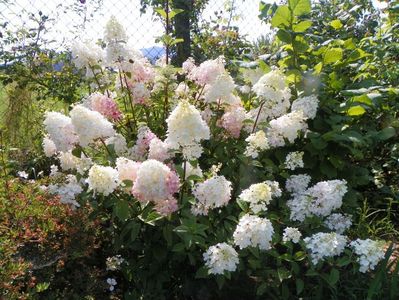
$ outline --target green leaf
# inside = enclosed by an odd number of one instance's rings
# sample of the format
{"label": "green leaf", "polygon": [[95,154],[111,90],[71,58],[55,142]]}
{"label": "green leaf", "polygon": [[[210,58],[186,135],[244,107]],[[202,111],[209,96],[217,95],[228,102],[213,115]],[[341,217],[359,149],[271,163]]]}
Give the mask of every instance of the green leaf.
{"label": "green leaf", "polygon": [[384,141],[389,139],[395,136],[396,135],[396,131],[395,128],[391,127],[386,127],[378,133],[377,137],[380,141]]}
{"label": "green leaf", "polygon": [[72,151],[72,155],[76,157],[81,158],[82,151],[81,148],[78,147],[78,148],[73,149]]}
{"label": "green leaf", "polygon": [[293,25],[293,31],[298,33],[306,31],[312,24],[312,21],[308,20],[304,20],[306,21],[303,21],[297,24]]}
{"label": "green leaf", "polygon": [[267,290],[269,286],[270,285],[266,283],[262,283],[257,289],[256,291],[256,295],[260,296],[264,294]]}
{"label": "green leaf", "polygon": [[177,243],[177,245],[176,243],[172,249],[173,252],[183,252],[185,248],[185,247],[184,243]]}
{"label": "green leaf", "polygon": [[278,29],[280,30],[277,33],[277,37],[283,42],[287,43],[291,43],[292,41],[292,37],[290,33],[286,30],[282,29]]}
{"label": "green leaf", "polygon": [[278,277],[281,283],[282,281],[283,283],[283,280],[290,278],[292,276],[290,271],[283,267],[279,267],[277,271]]}
{"label": "green leaf", "polygon": [[169,19],[171,20],[178,14],[182,13],[184,10],[182,9],[176,9],[172,10],[169,14]]}
{"label": "green leaf", "polygon": [[321,70],[322,70],[323,64],[324,63],[320,62],[314,67],[314,73],[316,74],[320,74]]}
{"label": "green leaf", "polygon": [[120,201],[117,201],[115,206],[114,208],[114,212],[116,216],[117,217],[122,221],[126,220],[130,215],[129,207],[128,202],[123,200],[118,200]]}
{"label": "green leaf", "polygon": [[311,5],[310,0],[289,0],[288,2],[290,10],[292,11],[295,16],[299,16],[310,13],[311,11]]}
{"label": "green leaf", "polygon": [[283,5],[278,7],[274,15],[271,20],[271,23],[273,27],[278,27],[281,25],[285,25],[283,26],[288,27],[290,25],[291,19],[291,15],[290,10],[287,5]]}
{"label": "green leaf", "polygon": [[366,111],[362,106],[358,105],[356,106],[350,107],[347,112],[348,115],[351,116],[359,116],[363,115]]}
{"label": "green leaf", "polygon": [[304,288],[304,281],[302,279],[298,278],[297,277],[295,284],[296,282],[296,291],[297,295],[300,295],[302,292]]}
{"label": "green leaf", "polygon": [[352,98],[352,102],[364,103],[365,104],[369,106],[373,106],[371,105],[373,104],[371,100],[368,96],[364,94],[365,95],[355,96]]}
{"label": "green leaf", "polygon": [[163,18],[166,19],[167,15],[165,10],[161,8],[155,8],[157,9],[153,9]]}
{"label": "green leaf", "polygon": [[330,273],[328,279],[329,284],[333,286],[338,282],[340,275],[339,271],[337,269],[333,268]]}
{"label": "green leaf", "polygon": [[336,19],[336,20],[331,21],[330,25],[335,29],[337,30],[341,28],[342,28],[343,25],[342,24],[340,20]]}
{"label": "green leaf", "polygon": [[260,69],[265,73],[267,73],[271,71],[271,69],[269,65],[265,62],[263,60],[259,59],[258,62]]}
{"label": "green leaf", "polygon": [[342,59],[343,55],[343,50],[340,48],[331,48],[325,51],[323,62],[325,64],[331,64],[336,62]]}
{"label": "green leaf", "polygon": [[208,276],[208,270],[207,268],[203,266],[204,267],[199,268],[196,273],[195,276],[195,278],[199,279],[200,278],[207,278]]}

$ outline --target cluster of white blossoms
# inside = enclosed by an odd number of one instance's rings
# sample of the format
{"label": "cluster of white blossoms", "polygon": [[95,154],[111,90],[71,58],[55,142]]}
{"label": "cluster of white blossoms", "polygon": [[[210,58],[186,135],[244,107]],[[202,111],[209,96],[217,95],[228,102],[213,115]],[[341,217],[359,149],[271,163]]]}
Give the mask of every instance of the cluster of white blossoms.
{"label": "cluster of white blossoms", "polygon": [[319,101],[316,95],[312,95],[310,96],[302,97],[297,99],[292,103],[291,107],[291,111],[302,111],[306,119],[314,119],[316,115]]}
{"label": "cluster of white blossoms", "polygon": [[341,234],[345,232],[347,229],[351,227],[352,223],[352,216],[347,214],[336,213],[332,213],[334,214],[329,215],[324,222],[325,226],[334,231]]}
{"label": "cluster of white blossoms", "polygon": [[193,59],[189,59],[183,66],[183,70],[185,70],[189,79],[192,80],[201,86],[210,85],[214,83],[219,76],[225,73],[224,63],[224,59],[222,56],[213,60],[209,60],[205,61],[198,66],[199,67],[195,66]]}
{"label": "cluster of white blossoms", "polygon": [[74,64],[78,68],[86,68],[86,77],[93,77],[93,72],[92,68],[97,65],[99,61],[103,60],[104,55],[103,51],[100,46],[99,46],[92,41],[85,41],[75,40],[71,46],[71,51]]}
{"label": "cluster of white blossoms", "polygon": [[62,151],[66,152],[74,148],[74,145],[78,142],[78,138],[74,130],[74,126],[72,124],[71,118],[60,113],[56,112],[47,112],[43,123],[48,134],[47,140],[46,144],[48,144],[50,139],[54,144],[57,151]]}
{"label": "cluster of white blossoms", "polygon": [[268,73],[262,76],[254,85],[253,90],[259,98],[261,102],[265,102],[262,108],[260,120],[265,121],[270,119],[279,117],[286,113],[290,107],[290,103],[291,93],[286,83],[286,79],[284,75],[278,70],[273,70]]}
{"label": "cluster of white blossoms", "polygon": [[90,168],[87,180],[88,185],[90,190],[94,190],[94,193],[98,193],[102,194],[106,196],[112,193],[120,184],[118,171],[112,167],[106,166],[94,165]]}
{"label": "cluster of white blossoms", "polygon": [[308,187],[311,180],[310,176],[306,174],[300,174],[296,175],[292,175],[286,180],[286,184],[285,186],[287,191],[291,193],[298,194],[300,194],[304,192]]}
{"label": "cluster of white blossoms", "polygon": [[209,103],[216,102],[220,104],[232,104],[229,102],[234,101],[230,96],[235,88],[235,84],[231,76],[226,72],[219,75],[211,85],[207,85],[204,90],[204,94],[205,102]]}
{"label": "cluster of white blossoms", "polygon": [[88,109],[81,105],[77,105],[71,110],[70,114],[73,127],[79,139],[79,144],[83,147],[87,146],[91,143],[97,139],[102,138],[106,138],[114,136],[116,132],[115,131],[112,124],[102,115],[99,112]]}
{"label": "cluster of white blossoms", "polygon": [[359,256],[358,261],[360,265],[360,272],[364,273],[370,270],[374,270],[377,264],[384,258],[385,254],[385,241],[376,241],[369,239],[364,240],[358,239],[351,242],[350,245],[354,250],[355,253]]}
{"label": "cluster of white blossoms", "polygon": [[302,192],[293,195],[293,199],[289,200],[287,204],[291,211],[290,220],[304,221],[306,217],[313,215],[324,217],[330,215],[332,211],[341,207],[343,197],[347,191],[346,180],[331,180],[329,181],[322,181]]}
{"label": "cluster of white blossoms", "polygon": [[151,159],[143,162],[138,169],[137,176],[133,186],[133,195],[142,202],[151,201],[155,202],[168,199],[175,193],[176,193],[179,187],[179,179],[175,172],[174,172],[166,165],[156,160]]}
{"label": "cluster of white blossoms", "polygon": [[[194,166],[189,162],[187,162],[185,168],[185,179],[189,178],[191,176],[197,176],[202,178],[203,177],[203,173],[202,170],[199,165],[195,166]],[[182,167],[184,168],[184,164]]]}
{"label": "cluster of white blossoms", "polygon": [[148,158],[151,159],[155,159],[159,161],[163,162],[168,159],[173,155],[169,152],[169,145],[158,138],[156,137],[151,140],[151,141],[149,145]]}
{"label": "cluster of white blossoms", "polygon": [[268,205],[272,199],[274,195],[272,192],[272,188],[265,182],[260,182],[262,183],[253,184],[247,189],[243,190],[239,196],[239,199],[243,201],[248,202],[250,206],[250,208],[254,213],[258,213],[262,211],[266,211]]}
{"label": "cluster of white blossoms", "polygon": [[267,250],[271,248],[271,243],[274,230],[270,220],[253,215],[246,214],[240,218],[239,222],[233,234],[234,243],[241,249],[249,247],[258,247],[263,250]]}
{"label": "cluster of white blossoms", "polygon": [[106,260],[106,269],[110,271],[114,271],[119,270],[121,265],[125,262],[125,259],[122,258],[121,255],[115,255],[117,256],[109,257]]}
{"label": "cluster of white blossoms", "polygon": [[311,253],[312,263],[317,264],[321,260],[328,257],[339,256],[344,250],[346,246],[347,242],[347,237],[334,232],[335,233],[326,233],[321,232],[314,234],[310,237],[303,238],[306,246],[306,247]]}
{"label": "cluster of white blossoms", "polygon": [[201,140],[206,140],[210,138],[210,130],[208,126],[202,118],[200,113],[194,106],[183,100],[179,102],[179,103],[166,120],[168,126],[166,143],[168,144],[171,149],[180,149],[180,147],[189,149],[189,151],[186,155],[192,154],[192,157],[187,157],[188,160],[199,157],[202,152],[202,148],[199,144]]}
{"label": "cluster of white blossoms", "polygon": [[305,132],[307,129],[307,124],[303,115],[303,111],[295,111],[284,115],[276,119],[270,121],[269,126],[266,132],[266,136],[268,140],[271,147],[280,147],[285,145],[286,140],[290,143],[294,142],[300,132]]}
{"label": "cluster of white blossoms", "polygon": [[91,167],[93,163],[91,159],[92,158],[87,157],[82,153],[80,158],[73,155],[71,151],[67,151],[69,152],[60,152],[58,156],[61,168],[64,171],[73,170],[77,170],[78,173],[82,175]]}
{"label": "cluster of white blossoms", "polygon": [[255,133],[252,134],[244,140],[248,143],[246,149],[244,153],[246,156],[250,156],[253,158],[257,158],[259,154],[259,152],[269,149],[269,144],[268,140],[264,131],[260,130]]}
{"label": "cluster of white blossoms", "polygon": [[66,176],[66,179],[64,184],[52,184],[48,186],[48,191],[49,193],[58,195],[60,198],[60,202],[66,204],[71,205],[74,207],[78,207],[80,206],[78,202],[76,200],[76,196],[80,194],[83,190],[82,186],[81,186],[77,180],[76,176],[70,174]]}
{"label": "cluster of white blossoms", "polygon": [[193,214],[198,215],[207,215],[209,210],[209,209],[218,208],[227,205],[231,198],[231,182],[227,180],[224,176],[215,176],[209,179],[208,179],[201,183],[196,184],[192,192],[196,199],[196,203],[193,205],[191,210]]}
{"label": "cluster of white blossoms", "polygon": [[208,269],[209,274],[222,274],[226,271],[232,272],[236,270],[237,266],[239,263],[238,254],[234,248],[226,243],[220,243],[210,247],[203,255],[203,257],[205,264]]}
{"label": "cluster of white blossoms", "polygon": [[44,137],[42,143],[43,150],[46,157],[50,157],[54,156],[57,152],[57,149],[55,143],[50,139],[48,137]]}
{"label": "cluster of white blossoms", "polygon": [[291,152],[287,154],[285,161],[285,166],[287,169],[294,170],[298,168],[303,168],[304,166],[303,158],[304,152],[300,151],[294,151],[296,152]]}
{"label": "cluster of white blossoms", "polygon": [[246,117],[246,113],[244,108],[242,107],[233,107],[233,108],[229,110],[224,113],[221,119],[221,127],[222,127],[227,131],[229,135],[235,138],[239,138],[241,130],[243,126],[243,123]]}
{"label": "cluster of white blossoms", "polygon": [[287,227],[284,229],[283,238],[283,242],[286,242],[291,241],[294,243],[298,243],[302,236],[302,234],[298,229],[298,228],[291,227]]}
{"label": "cluster of white blossoms", "polygon": [[118,133],[117,133],[113,136],[112,136],[105,140],[105,144],[108,145],[113,145],[114,149],[116,154],[120,156],[126,154],[127,150],[128,152],[127,144],[126,140],[124,136]]}

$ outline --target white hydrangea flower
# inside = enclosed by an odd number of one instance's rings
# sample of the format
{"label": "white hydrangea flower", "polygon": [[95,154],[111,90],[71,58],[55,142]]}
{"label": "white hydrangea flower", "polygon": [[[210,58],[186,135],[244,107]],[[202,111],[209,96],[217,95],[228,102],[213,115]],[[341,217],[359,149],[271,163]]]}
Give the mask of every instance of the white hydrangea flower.
{"label": "white hydrangea flower", "polygon": [[279,183],[277,181],[273,181],[267,180],[265,182],[271,189],[272,196],[273,198],[276,197],[276,198],[281,197],[282,193],[281,188],[280,190]]}
{"label": "white hydrangea flower", "polygon": [[44,123],[45,129],[48,134],[48,138],[52,140],[55,146],[58,151],[63,151],[65,152],[71,150],[77,142],[78,138],[75,132],[70,118],[60,113],[56,112],[46,112]]}
{"label": "white hydrangea flower", "polygon": [[224,58],[221,56],[213,60],[208,60],[203,62],[197,67],[191,65],[190,67],[191,69],[188,75],[188,79],[195,81],[197,84],[202,85],[211,84],[217,79],[219,75],[225,73],[224,62]]}
{"label": "white hydrangea flower", "polygon": [[107,196],[113,192],[120,184],[118,171],[111,167],[105,166],[95,165],[90,168],[89,173],[88,179],[86,180],[89,186],[89,190],[93,190],[95,193],[99,193]]}
{"label": "white hydrangea flower", "polygon": [[311,256],[313,264],[316,264],[323,259],[328,257],[339,256],[343,252],[345,247],[347,243],[347,237],[336,233],[326,233],[321,232],[314,234],[310,237],[305,238],[304,241],[307,249],[311,252]]}
{"label": "white hydrangea flower", "polygon": [[156,160],[150,159],[143,162],[138,170],[136,179],[133,186],[133,193],[135,197],[141,201],[152,201],[157,202],[165,200],[172,196],[178,190],[179,186],[179,179],[175,173],[171,171],[169,167],[161,162]]}
{"label": "white hydrangea flower", "polygon": [[106,24],[104,32],[104,40],[106,43],[115,42],[126,42],[127,40],[127,36],[126,32],[124,28],[118,21],[115,16],[111,16],[107,23]]}
{"label": "white hydrangea flower", "polygon": [[260,68],[258,67],[254,69],[249,68],[245,69],[242,70],[242,74],[245,81],[249,83],[253,86],[255,85],[264,74],[264,71]]}
{"label": "white hydrangea flower", "polygon": [[208,269],[209,274],[222,274],[226,271],[232,272],[236,270],[237,266],[239,263],[238,254],[233,247],[225,243],[219,243],[213,246],[212,246],[203,254],[203,258],[205,262],[205,265]]}
{"label": "white hydrangea flower", "polygon": [[293,143],[298,136],[298,132],[305,132],[307,128],[307,124],[305,121],[302,111],[294,111],[278,118],[270,121],[269,126],[266,132],[266,136],[268,140],[271,147],[280,147],[285,145],[285,140],[288,140],[288,142]]}
{"label": "white hydrangea flower", "polygon": [[254,158],[258,157],[260,151],[263,151],[269,149],[269,145],[268,140],[266,137],[265,132],[260,130],[255,133],[252,134],[244,140],[248,143],[248,144],[244,153],[246,156],[250,156]]}
{"label": "white hydrangea flower", "polygon": [[172,111],[166,121],[168,126],[166,142],[173,147],[177,148],[199,143],[202,140],[206,140],[210,138],[210,131],[208,126],[202,118],[200,113],[194,106],[183,100],[184,101],[180,101],[176,108]]}
{"label": "white hydrangea flower", "polygon": [[301,174],[297,175],[291,175],[286,181],[286,189],[288,192],[295,193],[299,194],[305,191],[308,187],[311,180],[310,176],[306,174]]}
{"label": "white hydrangea flower", "polygon": [[209,209],[221,207],[227,205],[231,198],[231,182],[227,180],[224,176],[215,176],[203,182],[196,185],[193,190],[193,194],[197,200],[196,204],[192,208],[192,212],[196,215],[200,214],[207,215]]}
{"label": "white hydrangea flower", "polygon": [[294,198],[288,201],[287,204],[291,211],[290,220],[304,221],[306,217],[313,215],[324,217],[330,215],[332,211],[341,207],[343,197],[347,191],[346,180],[331,180],[329,181],[322,181],[300,194],[294,194]]}
{"label": "white hydrangea flower", "polygon": [[141,164],[141,163],[133,161],[129,159],[123,157],[119,157],[116,161],[116,169],[117,169],[120,182],[122,182],[125,180],[130,180],[133,184],[137,177],[137,173]]}
{"label": "white hydrangea flower", "polygon": [[108,145],[114,145],[114,148],[115,152],[118,156],[126,154],[127,150],[128,152],[127,144],[126,140],[124,136],[118,133],[115,134],[115,135],[105,140],[105,144]]}
{"label": "white hydrangea flower", "polygon": [[305,118],[310,119],[314,119],[316,115],[319,101],[316,95],[312,95],[310,96],[302,97],[297,99],[292,103],[291,107],[291,111],[297,111],[301,110],[303,113]]}
{"label": "white hydrangea flower", "polygon": [[354,250],[355,253],[359,256],[357,260],[360,265],[359,272],[366,273],[367,271],[374,270],[376,266],[385,256],[385,241],[374,241],[370,239],[364,240],[358,239],[351,242],[350,245]]}
{"label": "white hydrangea flower", "polygon": [[[187,162],[186,165],[185,175],[185,179],[186,179],[191,176],[194,175],[199,177],[203,177],[203,173],[199,165],[198,164],[195,168],[190,162]],[[184,167],[184,166],[185,165],[181,166]]]}
{"label": "white hydrangea flower", "polygon": [[209,103],[216,102],[222,104],[230,104],[229,101],[230,95],[233,91],[235,87],[235,84],[232,77],[228,73],[223,73],[218,76],[212,84],[206,86],[205,91],[204,97],[206,102]]}
{"label": "white hydrangea flower", "polygon": [[47,137],[44,137],[43,140],[42,145],[44,153],[46,157],[51,157],[55,155],[57,151],[56,145],[55,144],[52,140]]}
{"label": "white hydrangea flower", "polygon": [[71,51],[74,64],[78,68],[87,68],[87,73],[88,77],[93,76],[91,68],[96,65],[103,60],[104,56],[104,52],[101,47],[97,45],[94,41],[90,40],[80,41],[82,40],[74,40],[71,46]]}
{"label": "white hydrangea flower", "polygon": [[285,166],[287,169],[294,170],[298,168],[303,168],[304,166],[303,158],[304,152],[294,151],[296,152],[291,152],[287,154],[285,161]]}
{"label": "white hydrangea flower", "polygon": [[286,242],[291,241],[294,243],[298,243],[302,236],[302,234],[298,229],[298,228],[291,227],[287,227],[284,229],[283,238],[283,242]]}
{"label": "white hydrangea flower", "polygon": [[271,243],[274,232],[273,226],[269,220],[265,218],[261,218],[257,216],[246,214],[240,218],[239,222],[233,234],[234,243],[242,249],[249,247],[258,247],[263,250],[267,250],[271,248]]}
{"label": "white hydrangea flower", "polygon": [[64,204],[68,204],[73,206],[74,207],[80,207],[79,203],[76,200],[76,196],[80,194],[83,190],[83,189],[77,180],[76,176],[68,174],[66,178],[66,182],[65,184],[53,185],[49,185],[48,189],[49,193],[58,195],[60,198],[60,202]]}
{"label": "white hydrangea flower", "polygon": [[163,162],[168,159],[171,158],[171,154],[169,150],[168,144],[159,139],[160,138],[154,137],[151,141],[149,145],[148,158],[151,159],[155,159],[160,161]]}
{"label": "white hydrangea flower", "polygon": [[[273,70],[268,73],[262,76],[253,86],[253,90],[261,101],[264,101],[264,105],[262,107],[261,115],[261,120],[264,121],[273,118],[279,117],[286,113],[291,105],[289,100],[291,96],[290,90],[287,85],[285,78],[279,70]],[[260,108],[256,110],[255,116],[257,115]]]}
{"label": "white hydrangea flower", "polygon": [[352,223],[352,216],[347,214],[344,215],[340,213],[334,213],[327,217],[327,218],[324,222],[325,226],[334,231],[341,234],[346,230],[351,227]]}
{"label": "white hydrangea flower", "polygon": [[60,152],[58,156],[58,158],[60,162],[61,169],[65,171],[72,170],[77,170],[78,173],[82,175],[91,167],[93,163],[91,159],[92,158],[87,157],[82,153],[80,158],[77,157],[73,155],[71,151],[67,151],[69,152]]}
{"label": "white hydrangea flower", "polygon": [[69,152],[61,152],[58,154],[58,158],[60,162],[61,169],[64,171],[72,170],[76,170],[77,166],[79,162],[79,158],[73,155],[71,151],[67,151]]}
{"label": "white hydrangea flower", "polygon": [[263,183],[252,184],[249,188],[242,191],[240,195],[239,194],[239,199],[243,201],[248,202],[250,206],[250,208],[254,213],[258,213],[262,211],[266,211],[268,205],[272,199],[272,190],[270,186],[265,182],[261,182]]}
{"label": "white hydrangea flower", "polygon": [[74,128],[79,138],[79,142],[82,147],[87,146],[95,140],[99,138],[107,138],[115,135],[116,133],[114,129],[112,124],[102,115],[99,112],[90,110],[81,105],[77,105],[70,111],[71,120]]}

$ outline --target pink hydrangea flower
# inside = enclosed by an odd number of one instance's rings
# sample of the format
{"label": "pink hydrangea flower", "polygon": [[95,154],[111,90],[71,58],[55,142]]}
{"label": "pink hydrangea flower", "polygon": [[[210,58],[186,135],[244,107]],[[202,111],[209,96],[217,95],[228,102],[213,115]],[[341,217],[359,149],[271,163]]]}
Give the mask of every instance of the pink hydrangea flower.
{"label": "pink hydrangea flower", "polygon": [[117,105],[117,104],[112,98],[102,94],[98,93],[93,93],[89,98],[91,109],[100,113],[107,118],[116,121],[120,120],[122,116],[122,114]]}
{"label": "pink hydrangea flower", "polygon": [[159,201],[158,201],[155,206],[155,210],[161,215],[165,216],[169,215],[174,212],[178,210],[178,204],[176,199],[172,197],[169,198],[165,200]]}

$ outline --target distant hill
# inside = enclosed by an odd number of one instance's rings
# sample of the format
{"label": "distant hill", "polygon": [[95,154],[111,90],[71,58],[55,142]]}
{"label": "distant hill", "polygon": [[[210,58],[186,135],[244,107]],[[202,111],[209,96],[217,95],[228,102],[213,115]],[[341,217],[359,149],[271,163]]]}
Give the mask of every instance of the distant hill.
{"label": "distant hill", "polygon": [[163,47],[159,46],[151,46],[153,47],[149,47],[140,49],[140,50],[146,58],[147,58],[152,62],[150,63],[155,63],[159,58],[165,54],[165,50]]}

